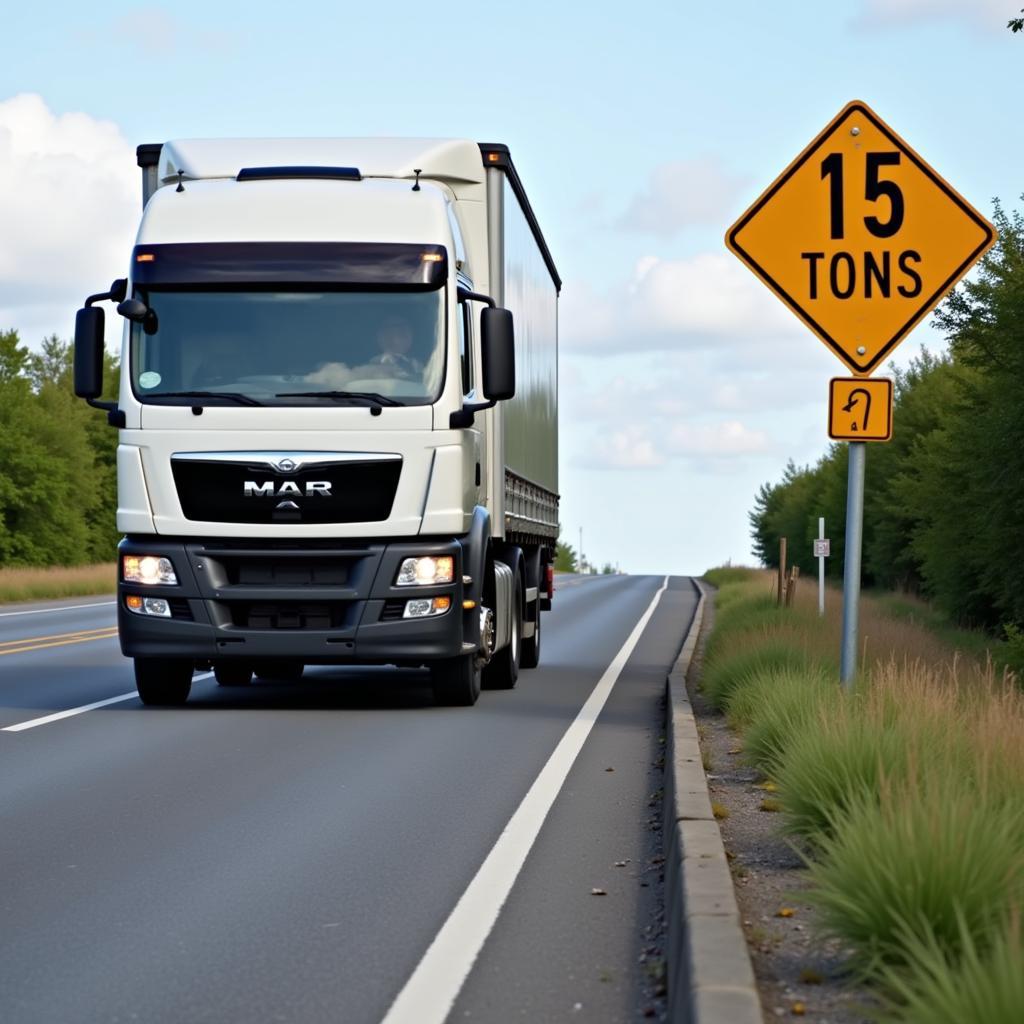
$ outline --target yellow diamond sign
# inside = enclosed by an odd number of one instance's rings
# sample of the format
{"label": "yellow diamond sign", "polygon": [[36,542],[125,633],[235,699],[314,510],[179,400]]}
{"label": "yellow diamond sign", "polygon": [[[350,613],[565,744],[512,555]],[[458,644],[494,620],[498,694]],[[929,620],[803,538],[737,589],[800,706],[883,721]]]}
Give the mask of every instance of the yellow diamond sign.
{"label": "yellow diamond sign", "polygon": [[848,104],[726,233],[726,244],[812,329],[855,374],[869,375],[923,317],[928,314],[996,240],[996,230],[865,104],[856,100]]}

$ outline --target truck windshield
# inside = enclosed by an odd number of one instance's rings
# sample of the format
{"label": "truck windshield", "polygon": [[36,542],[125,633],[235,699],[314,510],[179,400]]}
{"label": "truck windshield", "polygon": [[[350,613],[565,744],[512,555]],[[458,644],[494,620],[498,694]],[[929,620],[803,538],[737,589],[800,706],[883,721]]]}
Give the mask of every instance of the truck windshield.
{"label": "truck windshield", "polygon": [[365,395],[383,395],[386,404],[428,405],[439,397],[444,377],[444,288],[427,291],[328,291],[162,290],[137,288],[135,294],[152,310],[145,323],[131,325],[131,371],[134,394],[143,401],[164,404],[195,404],[189,393],[204,393],[204,404],[302,405],[367,401]]}

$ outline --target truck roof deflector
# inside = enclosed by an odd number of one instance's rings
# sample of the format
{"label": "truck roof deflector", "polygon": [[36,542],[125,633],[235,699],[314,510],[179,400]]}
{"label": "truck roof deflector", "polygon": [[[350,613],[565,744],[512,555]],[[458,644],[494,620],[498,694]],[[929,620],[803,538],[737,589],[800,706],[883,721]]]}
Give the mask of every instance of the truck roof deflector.
{"label": "truck roof deflector", "polygon": [[270,167],[254,167],[242,168],[237,175],[236,181],[279,179],[319,179],[361,181],[362,177],[360,170],[354,167],[296,166],[274,166]]}

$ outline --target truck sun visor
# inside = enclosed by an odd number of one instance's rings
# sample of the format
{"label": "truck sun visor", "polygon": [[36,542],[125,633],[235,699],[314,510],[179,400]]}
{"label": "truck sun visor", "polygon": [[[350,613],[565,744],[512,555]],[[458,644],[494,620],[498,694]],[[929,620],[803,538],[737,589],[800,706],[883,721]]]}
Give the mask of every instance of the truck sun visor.
{"label": "truck sun visor", "polygon": [[305,288],[342,287],[431,290],[442,287],[447,277],[447,255],[444,246],[399,243],[271,242],[181,243],[136,246],[132,260],[134,285],[142,287],[223,287],[299,285]]}
{"label": "truck sun visor", "polygon": [[354,167],[305,166],[279,166],[242,168],[235,179],[240,182],[244,181],[276,179],[319,179],[361,181],[362,177],[359,169]]}

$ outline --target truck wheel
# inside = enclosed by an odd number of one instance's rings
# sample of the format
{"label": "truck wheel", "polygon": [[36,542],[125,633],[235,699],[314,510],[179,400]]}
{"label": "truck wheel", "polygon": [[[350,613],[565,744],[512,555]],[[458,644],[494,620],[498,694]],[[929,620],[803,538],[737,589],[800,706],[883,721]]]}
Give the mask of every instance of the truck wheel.
{"label": "truck wheel", "polygon": [[135,658],[134,668],[137,690],[143,704],[153,706],[182,706],[187,700],[190,693],[193,671],[193,663],[189,660]]}
{"label": "truck wheel", "polygon": [[430,665],[432,682],[436,704],[444,706],[471,706],[475,704],[479,696],[481,688],[481,673],[476,655],[468,655],[445,660]]}
{"label": "truck wheel", "polygon": [[541,625],[542,615],[540,607],[540,598],[535,602],[534,623],[534,636],[523,639],[520,667],[524,669],[531,669],[536,668],[540,661],[541,643]]}
{"label": "truck wheel", "polygon": [[521,577],[517,575],[513,586],[511,634],[509,643],[494,655],[483,671],[483,687],[490,690],[514,688],[517,682],[520,668],[522,647],[522,600],[523,594]]}
{"label": "truck wheel", "polygon": [[305,667],[303,662],[291,659],[272,659],[257,663],[255,671],[258,678],[263,680],[296,682],[302,677]]}

